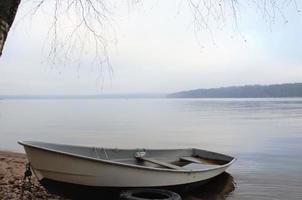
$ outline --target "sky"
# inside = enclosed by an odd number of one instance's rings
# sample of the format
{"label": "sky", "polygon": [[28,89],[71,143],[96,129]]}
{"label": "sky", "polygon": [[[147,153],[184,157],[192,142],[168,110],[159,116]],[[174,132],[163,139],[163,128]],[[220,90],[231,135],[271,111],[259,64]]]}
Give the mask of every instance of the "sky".
{"label": "sky", "polygon": [[[14,24],[9,34],[3,54],[0,60],[0,95],[68,94],[137,93],[167,93],[191,89],[252,84],[268,84],[302,82],[302,13],[296,10],[302,8],[302,4],[292,5],[283,9],[284,19],[280,14],[276,15],[274,22],[268,22],[262,14],[261,10],[252,5],[242,5],[235,22],[227,10],[221,26],[219,22],[210,22],[211,26],[198,31],[194,18],[186,0],[173,0],[161,1],[150,0],[128,6],[125,2],[112,7],[111,22],[101,27],[108,42],[107,48],[111,69],[92,64],[91,59],[95,53],[93,46],[88,46],[87,52],[80,60],[75,56],[71,57],[72,62],[67,60],[60,63],[52,63],[48,56],[50,39],[50,22],[52,10],[52,6],[48,5],[39,12],[33,16],[25,15],[31,5],[21,5]],[[63,33],[68,31],[68,21],[64,19],[62,28],[58,30]]]}

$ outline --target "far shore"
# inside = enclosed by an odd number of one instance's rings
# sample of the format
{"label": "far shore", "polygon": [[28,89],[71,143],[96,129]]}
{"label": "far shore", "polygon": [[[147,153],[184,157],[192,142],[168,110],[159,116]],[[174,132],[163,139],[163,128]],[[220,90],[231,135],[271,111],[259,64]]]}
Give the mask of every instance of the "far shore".
{"label": "far shore", "polygon": [[31,178],[32,182],[32,187],[31,192],[25,190],[23,197],[21,199],[21,194],[25,169],[25,164],[26,166],[27,160],[25,154],[21,153],[12,152],[6,151],[0,151],[0,196],[2,200],[7,200],[34,199],[38,199],[57,200],[63,198],[56,196],[49,193],[41,186],[39,184],[37,180],[33,174]]}

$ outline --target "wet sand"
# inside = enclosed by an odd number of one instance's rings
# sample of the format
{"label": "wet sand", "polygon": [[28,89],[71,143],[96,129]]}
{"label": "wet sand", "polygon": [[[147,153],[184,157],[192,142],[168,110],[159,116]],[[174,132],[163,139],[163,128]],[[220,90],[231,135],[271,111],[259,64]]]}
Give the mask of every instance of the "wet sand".
{"label": "wet sand", "polygon": [[39,184],[37,180],[33,174],[31,181],[32,183],[31,192],[24,190],[23,199],[21,195],[22,191],[23,179],[25,170],[25,166],[27,162],[27,160],[24,154],[4,151],[0,151],[0,200],[31,199],[49,199],[47,200],[54,199],[63,199],[59,197],[51,194],[50,194],[41,186]]}

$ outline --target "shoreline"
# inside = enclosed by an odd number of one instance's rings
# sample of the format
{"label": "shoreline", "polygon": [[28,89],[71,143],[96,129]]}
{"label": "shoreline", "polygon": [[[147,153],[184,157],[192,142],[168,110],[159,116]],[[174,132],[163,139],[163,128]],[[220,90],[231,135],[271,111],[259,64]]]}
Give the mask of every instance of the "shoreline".
{"label": "shoreline", "polygon": [[56,200],[63,199],[55,195],[49,193],[40,185],[38,181],[34,175],[31,176],[32,186],[30,192],[25,189],[24,194],[22,199],[21,196],[22,188],[26,162],[28,162],[25,154],[23,153],[8,151],[0,150],[0,196],[2,200],[37,199],[49,199]]}

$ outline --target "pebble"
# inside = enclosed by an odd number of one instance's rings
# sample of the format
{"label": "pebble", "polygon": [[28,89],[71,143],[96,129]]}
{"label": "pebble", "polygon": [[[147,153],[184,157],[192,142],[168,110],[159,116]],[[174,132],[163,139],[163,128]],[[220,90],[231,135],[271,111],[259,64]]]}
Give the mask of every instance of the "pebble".
{"label": "pebble", "polygon": [[25,189],[23,199],[19,197],[21,197],[21,190],[23,183],[24,166],[27,162],[24,154],[15,153],[7,152],[0,151],[0,161],[1,159],[0,166],[0,200],[29,200],[27,199],[35,200],[47,199],[48,200],[62,200],[63,198],[49,193],[39,184],[36,178],[32,175],[32,191],[30,192]]}

